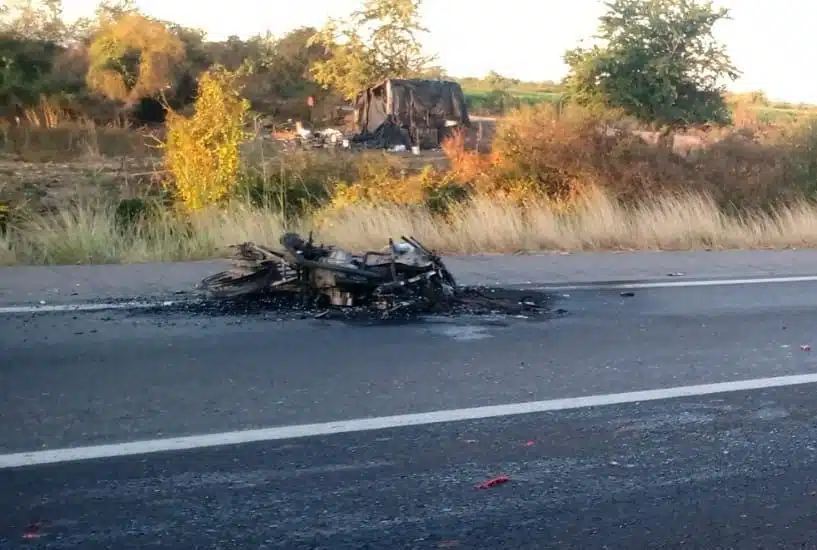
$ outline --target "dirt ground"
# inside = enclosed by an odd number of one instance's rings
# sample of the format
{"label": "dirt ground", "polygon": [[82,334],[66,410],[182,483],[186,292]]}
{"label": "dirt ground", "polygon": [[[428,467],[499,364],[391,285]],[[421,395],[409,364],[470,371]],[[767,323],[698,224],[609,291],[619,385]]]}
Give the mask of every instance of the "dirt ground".
{"label": "dirt ground", "polygon": [[115,158],[84,158],[60,162],[26,162],[9,155],[0,155],[0,199],[18,207],[30,206],[36,209],[54,209],[70,200],[79,198],[94,199],[110,193],[120,196],[140,196],[153,187],[160,185],[159,176],[161,172],[158,159],[143,158],[137,159],[125,157]]}
{"label": "dirt ground", "polygon": [[[155,153],[148,153],[143,149],[132,154],[119,147],[115,149],[104,147],[104,143],[91,154],[82,150],[74,152],[44,151],[48,154],[23,154],[7,147],[4,152],[0,148],[0,200],[15,206],[52,210],[72,199],[82,198],[95,199],[109,194],[121,197],[141,196],[160,187],[164,173],[160,156]],[[494,134],[496,118],[472,117],[472,127],[466,133],[466,147],[487,150]],[[418,156],[410,152],[390,153],[404,159],[410,169],[421,169],[429,164],[439,169],[447,169],[447,159],[441,149],[422,150]],[[100,136],[99,141],[104,142],[107,136]],[[42,149],[34,153],[43,153]]]}
{"label": "dirt ground", "polygon": [[[466,148],[483,152],[488,152],[495,133],[497,119],[493,117],[481,117],[471,116],[472,127],[465,132],[465,144]],[[447,159],[441,149],[437,148],[428,150],[421,150],[419,155],[413,155],[409,152],[405,153],[396,153],[406,158],[410,169],[421,169],[427,165],[431,165],[438,169],[446,169],[448,165]]]}

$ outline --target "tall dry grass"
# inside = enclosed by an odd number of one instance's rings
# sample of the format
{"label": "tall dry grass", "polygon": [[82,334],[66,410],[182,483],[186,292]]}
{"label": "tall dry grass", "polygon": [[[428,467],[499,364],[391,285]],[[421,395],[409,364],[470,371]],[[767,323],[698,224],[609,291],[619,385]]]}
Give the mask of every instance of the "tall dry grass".
{"label": "tall dry grass", "polygon": [[422,206],[353,206],[287,222],[281,215],[248,204],[234,203],[223,209],[203,211],[189,217],[161,211],[150,223],[142,222],[123,228],[114,208],[102,204],[82,203],[56,213],[32,216],[15,224],[0,240],[0,262],[11,264],[121,263],[202,259],[220,256],[225,246],[246,240],[275,245],[284,230],[313,231],[318,239],[357,250],[382,247],[390,236],[413,235],[432,248],[447,254],[612,250],[677,250],[808,247],[817,245],[817,207],[803,202],[772,211],[732,216],[725,214],[709,196],[687,193],[655,198],[636,207],[623,207],[600,191],[587,194],[571,214],[551,208],[546,202],[522,207],[506,201],[477,198],[453,207],[445,218]]}
{"label": "tall dry grass", "polygon": [[18,263],[18,259],[15,252],[12,247],[11,239],[5,233],[0,233],[0,265],[6,266]]}

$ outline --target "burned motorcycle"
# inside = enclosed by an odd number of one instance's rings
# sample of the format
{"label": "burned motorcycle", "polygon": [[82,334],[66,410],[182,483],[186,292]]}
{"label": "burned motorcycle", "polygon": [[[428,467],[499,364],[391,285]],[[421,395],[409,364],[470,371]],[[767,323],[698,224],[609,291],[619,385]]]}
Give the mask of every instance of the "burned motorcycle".
{"label": "burned motorcycle", "polygon": [[518,314],[544,310],[543,305],[523,295],[511,298],[507,290],[503,296],[488,290],[458,286],[440,257],[412,237],[401,237],[401,242],[396,243],[389,239],[387,246],[380,250],[354,254],[336,246],[314,245],[311,233],[307,240],[294,233],[286,233],[280,238],[281,250],[276,250],[250,242],[231,246],[232,268],[205,278],[198,287],[212,299],[231,300],[267,296],[279,299],[300,309],[367,308],[378,310],[385,318],[396,312],[422,312],[507,313]]}
{"label": "burned motorcycle", "polygon": [[453,299],[456,291],[455,280],[439,257],[415,239],[405,236],[398,244],[389,239],[389,245],[381,250],[355,254],[334,246],[315,245],[311,236],[306,240],[294,233],[287,233],[280,238],[281,250],[275,250],[250,242],[231,246],[233,269],[209,276],[201,282],[200,288],[213,298],[232,299],[265,293],[295,297],[304,306],[372,307],[387,312],[408,309],[433,310],[437,307],[443,307]]}

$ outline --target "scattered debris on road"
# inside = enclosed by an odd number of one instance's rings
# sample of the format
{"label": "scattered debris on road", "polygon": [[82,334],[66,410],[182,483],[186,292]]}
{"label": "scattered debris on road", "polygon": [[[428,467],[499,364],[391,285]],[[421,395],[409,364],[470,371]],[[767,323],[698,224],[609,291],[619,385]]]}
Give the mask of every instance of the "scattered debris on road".
{"label": "scattered debris on road", "polygon": [[509,482],[509,477],[504,475],[489,480],[482,483],[476,485],[476,489],[485,489],[492,488],[499,485]]}
{"label": "scattered debris on road", "polygon": [[540,310],[543,306],[528,295],[515,299],[504,299],[475,288],[459,287],[439,256],[411,237],[403,237],[398,244],[389,238],[389,244],[381,250],[354,254],[335,246],[315,245],[311,234],[307,240],[294,233],[287,233],[280,238],[281,251],[249,242],[231,246],[232,268],[205,278],[198,287],[209,297],[218,300],[257,299],[276,297],[298,308],[318,311],[317,318],[328,316],[328,310],[358,308],[377,311],[385,318],[397,313],[420,313],[449,312],[459,308],[515,314]]}
{"label": "scattered debris on road", "polygon": [[23,539],[39,539],[41,536],[40,529],[42,526],[42,522],[37,521],[29,524],[25,529],[23,535]]}

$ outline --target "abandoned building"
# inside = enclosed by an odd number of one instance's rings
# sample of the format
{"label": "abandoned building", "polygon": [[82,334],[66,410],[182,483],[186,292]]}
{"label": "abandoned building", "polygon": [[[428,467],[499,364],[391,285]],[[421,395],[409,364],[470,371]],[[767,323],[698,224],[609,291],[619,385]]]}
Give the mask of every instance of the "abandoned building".
{"label": "abandoned building", "polygon": [[354,118],[359,141],[375,142],[380,147],[389,147],[402,144],[408,147],[416,145],[425,148],[436,148],[450,130],[460,126],[471,127],[464,94],[460,85],[455,82],[440,80],[408,79],[388,79],[361,92],[356,99]]}

